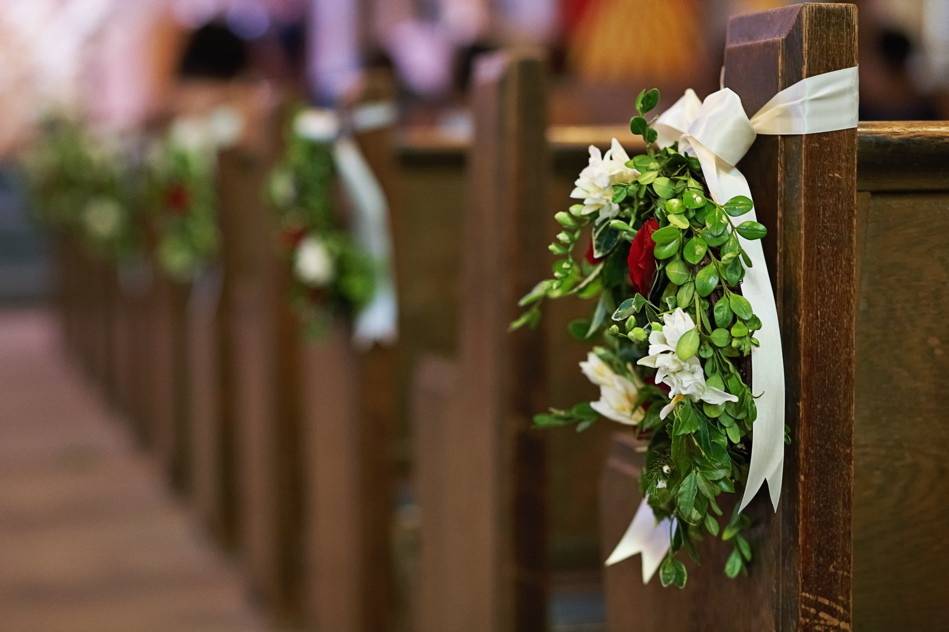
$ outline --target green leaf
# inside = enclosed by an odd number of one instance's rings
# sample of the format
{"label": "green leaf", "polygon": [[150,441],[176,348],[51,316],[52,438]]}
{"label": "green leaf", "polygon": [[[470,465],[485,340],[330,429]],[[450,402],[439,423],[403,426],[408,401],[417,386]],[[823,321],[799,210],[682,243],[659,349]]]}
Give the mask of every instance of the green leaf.
{"label": "green leaf", "polygon": [[743,296],[733,293],[729,295],[729,304],[732,310],[738,317],[746,320],[754,316],[750,302]]}
{"label": "green leaf", "polygon": [[614,185],[613,187],[611,199],[613,203],[618,204],[624,201],[628,195],[628,191],[625,185]]}
{"label": "green leaf", "polygon": [[748,541],[741,535],[737,535],[735,539],[736,546],[740,552],[742,556],[746,561],[750,562],[752,558],[752,552],[751,547]]}
{"label": "green leaf", "polygon": [[737,217],[745,214],[753,209],[753,203],[751,199],[745,196],[735,196],[723,205],[725,212],[732,217]]}
{"label": "green leaf", "polygon": [[652,171],[658,171],[660,166],[658,162],[651,156],[647,154],[639,154],[641,155],[634,156],[631,161],[634,168],[641,172]]}
{"label": "green leaf", "polygon": [[690,274],[688,269],[684,262],[680,259],[675,259],[667,264],[665,271],[666,275],[673,284],[677,285],[681,285],[687,282],[690,278]]}
{"label": "green leaf", "polygon": [[663,587],[667,587],[674,584],[676,577],[676,567],[674,558],[667,556],[662,563],[659,570],[659,576],[660,582]]}
{"label": "green leaf", "polygon": [[524,327],[533,328],[540,322],[541,313],[538,305],[534,305],[528,310],[523,313],[515,321],[510,324],[509,328],[510,332]]}
{"label": "green leaf", "polygon": [[[618,322],[624,321],[634,314],[638,313],[639,310],[636,306],[636,297],[632,297],[624,300],[616,309],[612,315],[611,319]],[[640,296],[638,293],[636,296]]]}
{"label": "green leaf", "polygon": [[744,221],[736,229],[739,234],[746,239],[753,240],[761,239],[767,235],[767,228],[761,223],[754,221]]}
{"label": "green leaf", "polygon": [[641,116],[636,116],[631,118],[629,126],[631,133],[635,135],[642,135],[645,131],[648,125],[646,119]]}
{"label": "green leaf", "polygon": [[637,97],[635,103],[636,109],[640,114],[644,114],[655,108],[659,101],[660,97],[660,91],[655,88],[641,91]]}
{"label": "green leaf", "polygon": [[683,362],[694,356],[698,350],[700,342],[700,336],[697,329],[693,328],[681,336],[678,341],[676,347],[676,354]]}
{"label": "green leaf", "polygon": [[657,178],[652,182],[652,187],[655,192],[660,198],[665,199],[671,198],[675,193],[675,187],[668,177],[662,176]]}
{"label": "green leaf", "polygon": [[611,292],[605,290],[600,296],[588,329],[585,338],[589,339],[597,332],[606,320],[607,316],[613,309],[613,301]]}
{"label": "green leaf", "polygon": [[657,260],[663,260],[668,259],[674,256],[678,253],[681,244],[680,240],[677,239],[670,242],[656,245],[653,252],[654,256]]}
{"label": "green leaf", "polygon": [[681,436],[694,433],[700,428],[702,420],[690,403],[678,406],[675,412],[675,420],[673,426],[673,436]]}
{"label": "green leaf", "polygon": [[694,283],[690,282],[681,286],[677,291],[676,298],[678,307],[685,309],[691,305],[694,297],[695,289]]}
{"label": "green leaf", "polygon": [[618,244],[621,240],[621,233],[609,226],[609,223],[604,223],[594,230],[594,256],[599,259],[605,258]]}
{"label": "green leaf", "polygon": [[726,562],[725,571],[726,576],[733,579],[741,573],[744,565],[741,555],[737,548],[733,549]]}
{"label": "green leaf", "polygon": [[518,303],[519,307],[525,307],[540,300],[545,297],[553,282],[552,280],[547,279],[540,282],[529,292],[522,297]]}
{"label": "green leaf", "polygon": [[694,265],[699,263],[702,260],[706,253],[708,248],[706,242],[700,237],[694,237],[685,244],[683,251],[683,258],[689,263]]}
{"label": "green leaf", "polygon": [[680,230],[671,226],[666,226],[656,230],[652,234],[652,239],[656,245],[667,244],[679,238],[681,234]]}
{"label": "green leaf", "polygon": [[683,203],[687,209],[695,209],[700,208],[706,204],[706,199],[704,195],[698,191],[693,189],[686,189],[683,193],[682,197]]}
{"label": "green leaf", "polygon": [[646,133],[645,131],[644,138],[647,143],[653,143],[657,140],[658,136],[658,132],[653,128],[647,128]]}
{"label": "green leaf", "polygon": [[698,490],[696,478],[696,472],[692,471],[683,479],[678,488],[676,495],[676,504],[677,510],[680,516],[690,516],[694,507]]}
{"label": "green leaf", "polygon": [[565,228],[572,229],[578,227],[578,223],[576,219],[568,213],[564,211],[560,211],[555,214],[554,218],[559,224]]}
{"label": "green leaf", "polygon": [[644,171],[637,178],[638,182],[644,185],[647,185],[653,182],[658,176],[658,171]]}
{"label": "green leaf", "polygon": [[740,442],[742,435],[740,430],[737,425],[732,425],[725,428],[726,435],[731,443],[736,444]]}
{"label": "green leaf", "polygon": [[689,228],[690,224],[688,219],[684,215],[680,214],[672,214],[667,216],[669,223],[674,226],[683,230]]}
{"label": "green leaf", "polygon": [[719,525],[716,519],[710,514],[706,514],[704,521],[706,530],[714,537],[718,535],[720,531]]}
{"label": "green leaf", "polygon": [[685,212],[685,208],[680,198],[674,198],[676,197],[664,201],[664,208],[668,214],[680,214]]}
{"label": "green leaf", "polygon": [[719,280],[717,269],[714,263],[709,263],[698,272],[695,279],[696,291],[702,298],[709,296],[718,286]]}
{"label": "green leaf", "polygon": [[677,588],[682,589],[686,586],[688,575],[686,567],[684,563],[678,560],[675,560],[675,571],[674,584]]}
{"label": "green leaf", "polygon": [[710,335],[710,339],[715,346],[722,348],[727,347],[731,341],[731,337],[728,331],[723,328],[716,328]]}
{"label": "green leaf", "polygon": [[713,314],[716,325],[721,328],[727,328],[731,323],[733,314],[728,301],[719,299],[715,304],[713,310]]}
{"label": "green leaf", "polygon": [[735,286],[739,284],[743,278],[745,273],[744,267],[739,259],[732,259],[722,266],[722,278],[731,286]]}
{"label": "green leaf", "polygon": [[590,328],[590,319],[577,319],[572,321],[568,325],[568,331],[573,338],[582,341],[587,340],[587,333]]}

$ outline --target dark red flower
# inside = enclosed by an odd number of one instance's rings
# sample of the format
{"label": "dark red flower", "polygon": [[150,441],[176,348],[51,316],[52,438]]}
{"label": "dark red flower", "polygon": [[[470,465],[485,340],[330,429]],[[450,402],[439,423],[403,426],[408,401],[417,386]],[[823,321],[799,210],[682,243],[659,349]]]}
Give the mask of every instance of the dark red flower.
{"label": "dark red flower", "polygon": [[592,238],[591,238],[587,249],[585,253],[585,258],[587,262],[593,265],[600,263],[601,259],[595,256],[594,251],[594,243]]}
{"label": "dark red flower", "polygon": [[306,230],[301,226],[285,227],[281,233],[281,240],[288,249],[294,249],[302,241],[306,234]]}
{"label": "dark red flower", "polygon": [[190,195],[186,187],[181,184],[174,184],[166,192],[164,198],[165,205],[173,214],[180,215],[184,214],[190,204]]}
{"label": "dark red flower", "polygon": [[640,294],[647,296],[652,286],[656,263],[653,252],[655,245],[651,235],[660,227],[656,218],[648,218],[637,232],[630,246],[627,260],[630,283]]}

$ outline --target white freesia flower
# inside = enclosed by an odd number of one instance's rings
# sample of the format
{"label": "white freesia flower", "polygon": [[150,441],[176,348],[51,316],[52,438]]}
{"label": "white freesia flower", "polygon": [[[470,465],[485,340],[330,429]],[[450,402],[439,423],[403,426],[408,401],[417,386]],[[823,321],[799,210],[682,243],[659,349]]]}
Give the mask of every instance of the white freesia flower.
{"label": "white freesia flower", "polygon": [[639,391],[642,384],[634,374],[632,380],[626,378],[615,373],[612,368],[594,353],[590,351],[586,361],[580,363],[581,370],[590,381],[601,388],[600,400],[592,403],[591,407],[598,413],[604,417],[628,425],[636,425],[641,422],[645,414],[644,410],[638,405]]}
{"label": "white freesia flower", "polygon": [[736,396],[707,384],[699,358],[694,356],[683,362],[676,353],[676,347],[681,336],[695,327],[693,319],[679,307],[671,313],[663,315],[663,328],[651,333],[649,339],[649,355],[639,360],[638,364],[656,369],[656,384],[664,383],[670,387],[670,402],[661,411],[660,416],[663,420],[683,398],[715,404],[739,401]]}
{"label": "white freesia flower", "polygon": [[294,269],[297,276],[304,284],[314,287],[322,287],[327,285],[332,281],[335,271],[335,265],[331,255],[322,240],[309,236],[301,241],[295,254]]}
{"label": "white freesia flower", "polygon": [[88,232],[95,237],[101,239],[108,239],[114,237],[120,227],[121,219],[121,207],[114,199],[106,197],[98,197],[89,201],[83,212],[83,221]]}
{"label": "white freesia flower", "polygon": [[575,187],[571,194],[571,198],[583,200],[583,215],[599,213],[599,220],[615,217],[619,211],[619,205],[612,202],[612,185],[617,184],[627,184],[633,181],[639,172],[626,166],[629,157],[622,145],[614,137],[610,149],[603,155],[597,147],[591,146],[589,150],[590,156],[588,166],[583,169],[575,183]]}

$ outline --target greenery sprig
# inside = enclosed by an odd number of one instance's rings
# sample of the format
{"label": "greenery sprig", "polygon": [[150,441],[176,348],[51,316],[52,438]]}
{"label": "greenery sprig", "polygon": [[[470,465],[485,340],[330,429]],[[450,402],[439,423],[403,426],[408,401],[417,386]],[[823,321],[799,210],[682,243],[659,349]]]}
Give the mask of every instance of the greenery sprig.
{"label": "greenery sprig", "polygon": [[[658,147],[658,134],[646,116],[659,104],[659,90],[649,89],[639,94],[629,129],[645,141],[645,152],[626,160],[625,151],[616,142],[608,156],[592,153],[589,178],[583,172],[577,183],[583,202],[553,216],[561,229],[548,248],[556,257],[551,277],[538,283],[519,303],[524,310],[511,328],[537,325],[544,300],[575,296],[595,303],[590,317],[570,323],[569,332],[580,341],[603,340],[592,351],[583,371],[601,387],[601,400],[536,415],[535,424],[542,427],[574,426],[582,431],[604,416],[629,425],[648,446],[640,486],[657,519],[671,518],[675,524],[671,549],[659,570],[661,585],[684,587],[688,576],[682,553],[699,560],[697,545],[707,534],[733,546],[723,571],[730,578],[743,573],[752,558],[751,546],[741,532],[751,521],[736,511],[726,518],[720,503],[721,494],[733,494],[745,483],[750,455],[750,434],[757,414],[755,399],[747,383],[748,359],[762,323],[739,288],[751,261],[740,239],[763,239],[767,229],[758,222],[737,220],[752,209],[752,200],[740,195],[720,205],[711,198],[698,160],[676,144]],[[609,190],[599,193],[595,183],[609,178]],[[577,254],[588,234],[589,246],[584,257]],[[674,349],[661,347],[674,338]]]}
{"label": "greenery sprig", "polygon": [[374,294],[376,281],[376,266],[371,256],[355,243],[334,207],[335,176],[331,144],[304,138],[292,129],[287,132],[285,155],[271,175],[268,196],[279,217],[282,246],[292,271],[292,300],[308,333],[318,336],[335,316],[351,317],[367,304]]}

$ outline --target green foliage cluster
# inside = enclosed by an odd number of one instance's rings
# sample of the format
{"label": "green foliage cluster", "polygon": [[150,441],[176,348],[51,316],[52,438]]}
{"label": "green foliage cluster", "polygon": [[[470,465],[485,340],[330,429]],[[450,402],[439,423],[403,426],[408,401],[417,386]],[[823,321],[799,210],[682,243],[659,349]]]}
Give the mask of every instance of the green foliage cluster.
{"label": "green foliage cluster", "polygon": [[191,281],[217,257],[220,239],[217,224],[215,177],[215,155],[212,147],[190,147],[177,142],[170,136],[155,143],[146,175],[150,200],[148,204],[155,233],[157,261],[161,269],[169,278],[181,282]]}
{"label": "green foliage cluster", "polygon": [[[644,382],[638,401],[646,411],[635,431],[648,445],[640,486],[657,518],[671,518],[676,523],[670,552],[660,568],[660,583],[684,587],[688,576],[682,553],[699,560],[697,544],[706,536],[717,537],[733,546],[724,570],[730,578],[743,573],[752,558],[751,545],[741,533],[750,521],[736,511],[726,518],[720,503],[722,494],[734,494],[745,482],[750,455],[750,436],[757,413],[754,398],[745,378],[751,350],[759,344],[754,334],[762,325],[748,300],[740,294],[740,285],[751,262],[738,236],[751,240],[763,238],[767,231],[759,222],[737,220],[753,208],[751,199],[739,196],[719,205],[710,197],[698,160],[674,145],[662,149],[655,144],[658,135],[646,116],[659,104],[658,90],[640,92],[629,129],[645,141],[646,152],[633,156],[626,166],[639,171],[631,182],[612,186],[612,201],[619,206],[619,214],[605,218],[584,214],[582,204],[554,214],[560,230],[548,249],[556,256],[551,277],[542,281],[520,300],[523,313],[511,328],[537,325],[543,300],[574,296],[596,302],[591,317],[570,323],[570,334],[584,342],[602,336],[603,343],[594,350],[617,374]],[[737,396],[737,401],[716,405],[677,396],[672,413],[662,420],[659,411],[670,402],[666,391],[654,385],[654,370],[635,364],[648,353],[649,332],[662,329],[662,316],[678,309],[688,312],[696,326],[680,338],[675,352],[681,361],[699,357],[707,384]],[[654,219],[659,225],[652,235],[655,276],[647,294],[636,293],[629,279],[627,258],[632,240],[645,222]],[[535,418],[536,425],[590,427],[599,417],[586,401],[569,409],[553,409]],[[589,233],[597,263],[575,255]]]}
{"label": "green foliage cluster", "polygon": [[140,248],[143,240],[138,207],[132,203],[137,193],[137,180],[130,162],[122,159],[121,153],[115,143],[93,138],[78,122],[63,116],[50,116],[43,123],[40,136],[25,161],[24,166],[34,214],[39,221],[59,231],[77,234],[90,251],[99,256],[116,260],[130,256]]}
{"label": "green foliage cluster", "polygon": [[331,145],[302,137],[291,129],[287,132],[284,156],[271,174],[268,190],[269,201],[278,214],[281,232],[281,240],[289,265],[293,265],[299,245],[307,238],[316,238],[325,247],[332,261],[333,278],[325,285],[316,288],[294,273],[293,278],[292,299],[308,332],[315,336],[323,332],[334,316],[350,318],[371,301],[376,285],[376,264],[368,253],[355,243],[334,203],[336,182]]}

